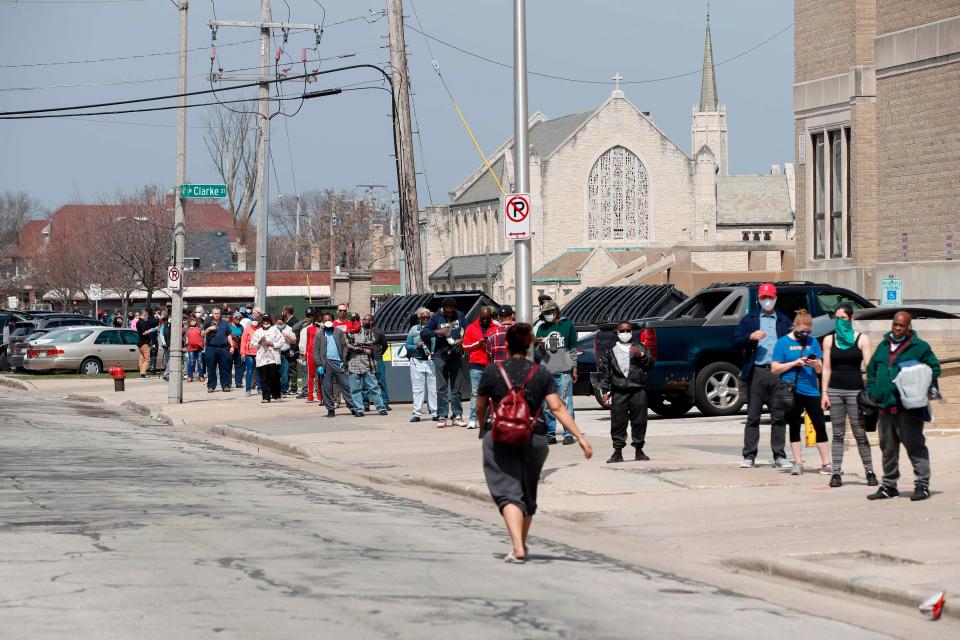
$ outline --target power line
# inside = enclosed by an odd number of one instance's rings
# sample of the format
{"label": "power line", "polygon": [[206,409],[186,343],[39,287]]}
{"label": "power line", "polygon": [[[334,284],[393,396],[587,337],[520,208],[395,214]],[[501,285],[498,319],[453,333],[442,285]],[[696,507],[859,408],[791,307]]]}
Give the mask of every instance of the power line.
{"label": "power line", "polygon": [[130,3],[141,3],[147,0],[0,0],[0,4],[19,5],[69,5],[92,4],[107,4]]}
{"label": "power line", "polygon": [[[425,32],[413,26],[406,24],[406,28],[418,33],[427,38],[464,54],[507,69],[512,69],[513,65],[496,60],[466,49]],[[767,44],[792,28],[795,24],[791,23],[771,36],[755,45],[731,57],[716,63],[716,67],[731,62],[752,52]],[[607,85],[612,83],[608,80],[596,80],[576,78],[527,70],[529,75],[568,82],[584,84]],[[636,85],[660,82],[701,74],[703,69],[698,69],[693,71],[654,78],[630,81],[620,81],[624,85]]]}

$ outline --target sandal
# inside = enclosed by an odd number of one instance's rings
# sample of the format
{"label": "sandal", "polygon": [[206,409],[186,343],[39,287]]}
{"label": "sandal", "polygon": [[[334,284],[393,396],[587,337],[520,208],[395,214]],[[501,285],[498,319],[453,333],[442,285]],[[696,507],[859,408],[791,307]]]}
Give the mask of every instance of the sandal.
{"label": "sandal", "polygon": [[512,550],[504,559],[505,563],[524,564],[525,562],[525,557],[517,558]]}

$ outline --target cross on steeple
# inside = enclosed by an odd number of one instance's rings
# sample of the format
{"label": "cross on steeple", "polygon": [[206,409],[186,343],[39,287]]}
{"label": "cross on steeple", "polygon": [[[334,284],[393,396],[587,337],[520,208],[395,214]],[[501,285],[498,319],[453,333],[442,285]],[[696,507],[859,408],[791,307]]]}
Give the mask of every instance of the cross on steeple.
{"label": "cross on steeple", "polygon": [[612,78],[613,81],[614,79],[615,85],[614,89],[615,91],[619,91],[621,90],[620,83],[623,79],[623,78],[618,71]]}

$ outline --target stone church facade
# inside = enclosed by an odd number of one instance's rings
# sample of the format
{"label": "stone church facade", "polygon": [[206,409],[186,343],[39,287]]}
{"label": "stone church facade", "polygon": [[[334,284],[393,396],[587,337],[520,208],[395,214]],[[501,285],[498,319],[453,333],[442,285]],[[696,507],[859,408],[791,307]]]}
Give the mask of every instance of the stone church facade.
{"label": "stone church facade", "polygon": [[[607,100],[595,110],[551,119],[538,112],[530,120],[530,178],[534,288],[560,296],[561,303],[585,286],[595,285],[645,252],[660,249],[667,251],[679,242],[787,240],[793,226],[792,165],[767,175],[735,176],[728,175],[728,132],[725,107],[718,103],[710,29],[707,23],[700,105],[693,110],[691,155],[668,138],[656,125],[654,119],[631,103],[617,85]],[[433,291],[483,289],[499,300],[514,300],[512,243],[502,237],[501,193],[513,190],[513,140],[500,146],[489,159],[451,192],[452,204],[428,209],[422,217],[424,263]],[[695,256],[696,268],[706,270],[747,270],[746,254],[700,252]]]}

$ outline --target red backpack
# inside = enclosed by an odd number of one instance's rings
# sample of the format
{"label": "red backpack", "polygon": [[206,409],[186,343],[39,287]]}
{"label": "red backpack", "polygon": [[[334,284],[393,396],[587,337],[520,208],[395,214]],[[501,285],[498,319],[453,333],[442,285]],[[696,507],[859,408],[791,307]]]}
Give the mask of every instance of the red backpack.
{"label": "red backpack", "polygon": [[525,396],[525,387],[538,369],[538,365],[533,365],[521,385],[517,386],[512,382],[501,364],[496,364],[498,369],[507,387],[508,391],[498,404],[492,420],[492,437],[494,441],[519,447],[525,446],[530,443],[535,423],[539,419],[542,407],[538,408],[536,414],[531,417],[531,411]]}

